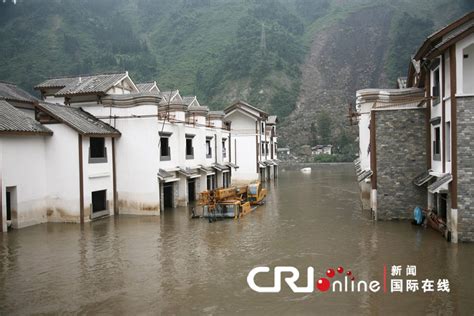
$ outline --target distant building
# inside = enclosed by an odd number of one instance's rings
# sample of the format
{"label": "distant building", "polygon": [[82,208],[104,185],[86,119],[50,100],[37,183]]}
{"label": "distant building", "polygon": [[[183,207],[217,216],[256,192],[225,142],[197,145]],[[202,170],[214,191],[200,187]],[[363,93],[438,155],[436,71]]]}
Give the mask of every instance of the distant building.
{"label": "distant building", "polygon": [[311,148],[311,152],[313,156],[322,155],[320,154],[332,155],[332,145],[316,145]]}
{"label": "distant building", "polygon": [[278,154],[281,158],[288,157],[291,153],[290,148],[286,147],[279,147],[281,148],[277,148],[277,152]]}

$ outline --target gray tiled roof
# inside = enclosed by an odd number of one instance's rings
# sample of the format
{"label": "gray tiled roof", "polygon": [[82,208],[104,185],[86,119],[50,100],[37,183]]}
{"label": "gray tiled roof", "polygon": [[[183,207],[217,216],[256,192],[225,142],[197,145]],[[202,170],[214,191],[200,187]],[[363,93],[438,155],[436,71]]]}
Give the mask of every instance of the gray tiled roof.
{"label": "gray tiled roof", "polygon": [[437,53],[438,49],[442,46],[446,44],[453,39],[454,39],[461,34],[465,32],[470,32],[471,34],[474,30],[474,20],[471,20],[448,35],[443,37],[443,39],[434,47],[429,51],[427,55],[429,55],[433,53]]}
{"label": "gray tiled roof", "polygon": [[30,102],[38,101],[39,100],[27,92],[20,88],[14,84],[5,82],[0,82],[0,98],[13,101]]}
{"label": "gray tiled roof", "polygon": [[37,105],[40,110],[44,112],[72,128],[81,134],[91,136],[97,135],[106,136],[119,136],[120,132],[114,128],[98,119],[89,113],[79,108],[42,102]]}
{"label": "gray tiled roof", "polygon": [[0,100],[0,134],[18,133],[25,134],[36,134],[51,135],[52,131],[41,124],[20,110],[16,108],[4,100]]}
{"label": "gray tiled roof", "polygon": [[154,87],[156,83],[154,82],[149,82],[145,83],[140,83],[136,84],[137,87],[140,92],[150,92],[150,90]]}
{"label": "gray tiled roof", "polygon": [[185,96],[181,99],[183,99],[183,103],[189,106],[195,99],[197,97],[193,96]]}
{"label": "gray tiled roof", "polygon": [[209,111],[209,116],[223,116],[225,115],[224,111],[219,111],[219,110],[217,111]]}
{"label": "gray tiled roof", "polygon": [[60,90],[54,94],[57,96],[63,96],[88,93],[104,93],[108,90],[115,84],[127,75],[126,71],[125,73],[103,74],[88,76],[83,76],[49,79],[35,86],[35,89],[50,88],[60,88]]}
{"label": "gray tiled roof", "polygon": [[240,100],[238,100],[238,101],[225,108],[224,111],[226,114],[237,108],[241,108],[245,109],[245,107],[258,112],[260,116],[267,117],[268,115],[269,114],[262,110],[261,110],[254,106],[244,101]]}
{"label": "gray tiled roof", "polygon": [[164,100],[168,100],[169,99],[174,97],[172,96],[174,96],[180,91],[176,90],[171,90],[173,91],[161,91],[160,93],[162,97]]}

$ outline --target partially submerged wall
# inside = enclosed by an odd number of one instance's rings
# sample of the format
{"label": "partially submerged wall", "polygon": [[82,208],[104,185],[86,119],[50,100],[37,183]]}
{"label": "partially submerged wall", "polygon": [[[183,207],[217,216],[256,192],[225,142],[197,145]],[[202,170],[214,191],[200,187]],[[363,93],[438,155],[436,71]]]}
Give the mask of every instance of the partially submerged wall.
{"label": "partially submerged wall", "polygon": [[425,108],[414,109],[381,110],[375,111],[376,123],[376,149],[377,171],[377,216],[379,220],[402,219],[411,219],[413,210],[417,205],[422,207],[426,204],[427,196],[426,187],[418,187],[413,184],[413,179],[422,172],[427,170],[426,161],[426,143]]}
{"label": "partially submerged wall", "polygon": [[457,99],[457,116],[458,120],[457,124],[458,150],[458,226],[458,241],[474,241],[474,192],[473,188],[474,178],[474,158],[473,154],[474,142],[474,127],[473,123],[474,115],[474,97],[461,97]]}

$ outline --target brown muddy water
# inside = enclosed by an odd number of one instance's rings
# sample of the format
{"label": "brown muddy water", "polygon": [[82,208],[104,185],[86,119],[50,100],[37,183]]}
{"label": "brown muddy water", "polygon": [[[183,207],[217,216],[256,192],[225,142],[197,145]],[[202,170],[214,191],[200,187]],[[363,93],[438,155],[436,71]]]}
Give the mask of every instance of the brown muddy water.
{"label": "brown muddy water", "polygon": [[[160,217],[140,217],[124,216],[107,218],[81,226],[72,224],[45,224],[10,232],[0,237],[0,314],[66,313],[147,314],[322,314],[405,314],[472,315],[474,311],[474,244],[449,244],[434,231],[413,226],[407,222],[373,222],[360,208],[357,185],[352,165],[314,165],[312,174],[304,175],[297,171],[281,171],[278,181],[269,185],[267,204],[242,219],[221,221],[210,224],[205,220],[189,220],[187,208],[168,210]],[[285,285],[279,294],[254,293],[247,285],[246,278],[249,271],[255,266],[296,266],[305,279],[307,266],[315,267],[315,279],[321,277],[328,268],[341,266],[351,270],[358,280],[383,280],[383,265],[417,265],[417,280],[447,278],[450,282],[450,293],[340,293],[316,291],[310,294],[294,294]],[[260,282],[268,284],[269,279],[266,275]]]}

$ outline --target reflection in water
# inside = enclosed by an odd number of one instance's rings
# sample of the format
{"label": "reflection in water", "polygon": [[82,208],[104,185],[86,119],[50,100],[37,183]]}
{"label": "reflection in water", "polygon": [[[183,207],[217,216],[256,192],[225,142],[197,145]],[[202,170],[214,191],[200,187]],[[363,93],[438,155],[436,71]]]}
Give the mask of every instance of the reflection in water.
{"label": "reflection in water", "polygon": [[[187,313],[222,313],[344,314],[379,314],[383,313],[426,314],[470,314],[474,308],[472,300],[473,283],[474,244],[447,244],[436,232],[411,225],[407,222],[372,222],[366,212],[361,211],[353,168],[349,165],[313,167],[313,172],[308,175],[289,170],[281,172],[278,182],[268,184],[269,194],[266,204],[242,219],[220,221],[210,224],[205,220],[190,220],[187,208],[164,211],[161,217],[142,217],[124,216],[108,218],[84,225],[62,224],[44,224],[0,235],[0,310],[2,314],[49,313],[65,312],[80,313]],[[451,283],[451,293],[385,295],[381,293],[329,293],[295,294],[284,288],[280,294],[258,294],[251,291],[246,284],[247,273],[255,266],[294,265],[305,275],[307,266],[314,266],[317,279],[322,276],[327,268],[340,266],[349,267],[360,280],[382,279],[384,264],[417,265],[417,278],[448,278]]]}

